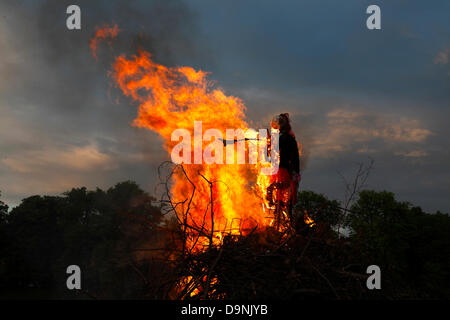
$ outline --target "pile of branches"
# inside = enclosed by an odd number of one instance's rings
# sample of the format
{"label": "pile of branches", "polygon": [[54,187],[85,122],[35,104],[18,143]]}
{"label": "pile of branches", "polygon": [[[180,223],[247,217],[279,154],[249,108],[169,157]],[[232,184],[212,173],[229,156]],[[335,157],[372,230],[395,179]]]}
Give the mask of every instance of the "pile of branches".
{"label": "pile of branches", "polygon": [[375,296],[366,287],[367,274],[363,273],[362,266],[352,262],[352,252],[346,245],[345,240],[330,237],[331,233],[325,230],[320,230],[321,226],[312,227],[305,225],[302,229],[288,234],[282,234],[275,230],[270,228],[244,236],[226,236],[221,246],[211,248],[201,253],[191,256],[184,262],[182,270],[187,271],[186,276],[190,275],[194,280],[186,286],[180,297],[186,299],[332,299],[358,299],[369,298]]}
{"label": "pile of branches", "polygon": [[[220,245],[212,243],[212,233],[200,226],[192,226],[188,224],[189,204],[194,194],[183,202],[188,204],[184,213],[177,215],[178,227],[178,238],[182,244],[173,267],[176,280],[173,284],[172,298],[177,299],[306,299],[364,299],[374,297],[374,292],[367,289],[366,285],[367,275],[363,266],[355,261],[359,255],[347,244],[345,238],[341,238],[325,223],[305,224],[303,215],[298,214],[285,221],[282,232],[272,227],[257,228],[240,235],[225,235]],[[195,231],[201,237],[209,237],[210,243],[204,250],[195,251],[185,246],[185,241],[188,234]],[[168,197],[169,210],[175,210],[180,204]],[[168,178],[165,182],[165,189],[169,195]],[[303,212],[302,208],[297,208],[296,212]],[[183,167],[177,169],[185,174]],[[203,177],[209,183],[212,188],[212,183]],[[213,218],[213,213],[211,208],[211,218]]]}

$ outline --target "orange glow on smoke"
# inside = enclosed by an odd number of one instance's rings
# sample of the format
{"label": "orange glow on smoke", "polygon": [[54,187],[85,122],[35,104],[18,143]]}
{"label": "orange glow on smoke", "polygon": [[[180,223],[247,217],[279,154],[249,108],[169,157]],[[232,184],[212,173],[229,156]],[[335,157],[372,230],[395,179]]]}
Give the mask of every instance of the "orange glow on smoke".
{"label": "orange glow on smoke", "polygon": [[109,41],[115,38],[118,34],[120,30],[119,29],[117,25],[115,25],[111,26],[107,25],[102,26],[104,27],[96,28],[96,32],[93,38],[90,39],[90,46],[93,57],[97,60],[97,56],[96,52],[97,52],[98,43],[102,41]]}

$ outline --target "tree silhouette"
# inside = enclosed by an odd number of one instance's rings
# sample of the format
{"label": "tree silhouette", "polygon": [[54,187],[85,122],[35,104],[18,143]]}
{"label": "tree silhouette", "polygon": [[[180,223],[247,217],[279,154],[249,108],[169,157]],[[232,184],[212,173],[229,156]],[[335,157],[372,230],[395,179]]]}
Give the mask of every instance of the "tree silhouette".
{"label": "tree silhouette", "polygon": [[153,243],[156,239],[155,227],[143,224],[139,217],[152,222],[154,226],[161,222],[162,216],[158,206],[154,204],[156,200],[145,193],[135,182],[125,181],[105,191],[98,189],[90,192],[85,188],[75,188],[58,197],[34,196],[26,198],[7,215],[5,205],[1,206],[1,239],[6,243],[2,248],[2,267],[0,271],[0,280],[8,287],[42,289],[46,296],[59,296],[67,291],[65,287],[66,267],[73,264],[79,265],[83,272],[83,285],[92,292],[85,292],[94,297],[122,297],[131,295],[142,289],[140,280],[133,276],[143,259],[134,255],[134,250],[144,242]]}
{"label": "tree silhouette", "polygon": [[394,290],[407,290],[414,295],[421,298],[437,297],[441,298],[450,296],[450,276],[449,272],[450,260],[450,216],[439,212],[435,214],[427,214],[419,207],[413,207],[410,203],[396,201],[393,193],[385,191],[379,192],[366,190],[359,193],[359,200],[351,207],[351,211],[347,217],[347,224],[351,229],[351,239],[353,244],[361,253],[361,260],[370,263],[379,265],[382,269]]}

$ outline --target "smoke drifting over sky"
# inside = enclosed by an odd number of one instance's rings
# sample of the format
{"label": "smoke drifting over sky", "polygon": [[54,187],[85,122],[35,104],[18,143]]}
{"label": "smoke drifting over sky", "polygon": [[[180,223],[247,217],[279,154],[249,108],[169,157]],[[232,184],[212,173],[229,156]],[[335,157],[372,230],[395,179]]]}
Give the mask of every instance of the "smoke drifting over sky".
{"label": "smoke drifting over sky", "polygon": [[[324,193],[333,198],[343,199],[344,191],[339,172],[350,178],[356,169],[355,162],[373,158],[375,163],[367,188],[393,190],[401,200],[410,201],[430,211],[449,211],[450,165],[449,145],[450,25],[448,18],[449,1],[412,1],[382,2],[382,31],[369,31],[365,27],[367,1],[320,1],[277,2],[273,1],[77,1],[82,11],[82,31],[70,31],[65,27],[66,9],[72,1],[1,1],[0,6],[0,172],[1,199],[14,206],[24,197],[36,194],[58,194],[74,186],[106,187],[123,180],[134,179],[151,193],[156,183],[156,167],[168,157],[157,134],[131,126],[137,108],[115,88],[107,74],[114,56],[120,53],[132,54],[141,47],[153,53],[156,62],[170,66],[185,65],[211,72],[211,78],[229,94],[242,98],[247,106],[248,119],[253,128],[266,127],[273,114],[290,112],[297,138],[303,142],[309,157],[300,187]],[[98,25],[116,23],[122,31],[112,45],[101,44],[97,51],[98,62],[92,56],[88,43]]]}

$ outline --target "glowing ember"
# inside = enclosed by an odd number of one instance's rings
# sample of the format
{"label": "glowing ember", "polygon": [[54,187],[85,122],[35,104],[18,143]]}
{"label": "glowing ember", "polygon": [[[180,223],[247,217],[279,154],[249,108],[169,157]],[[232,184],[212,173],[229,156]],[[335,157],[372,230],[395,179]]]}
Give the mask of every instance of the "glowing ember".
{"label": "glowing ember", "polygon": [[310,227],[316,226],[314,225],[316,224],[312,218],[310,218],[310,217],[306,211],[305,210],[304,216],[304,220],[305,224],[306,224]]}

